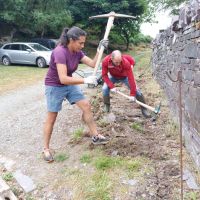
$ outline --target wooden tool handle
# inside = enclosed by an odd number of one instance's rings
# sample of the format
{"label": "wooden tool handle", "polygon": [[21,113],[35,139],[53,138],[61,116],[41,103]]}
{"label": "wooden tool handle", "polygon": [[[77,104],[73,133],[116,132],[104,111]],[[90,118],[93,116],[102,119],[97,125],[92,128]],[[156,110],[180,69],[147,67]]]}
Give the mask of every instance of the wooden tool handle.
{"label": "wooden tool handle", "polygon": [[[103,39],[107,40],[108,38],[108,36],[113,25],[114,17],[115,16],[110,16],[107,23],[106,32],[105,31],[104,37]],[[95,63],[95,67],[93,73],[94,77],[96,75],[99,65],[101,61],[102,56],[104,51],[104,47],[102,44],[99,51],[99,53],[96,64]]]}
{"label": "wooden tool handle", "polygon": [[[156,111],[155,108],[152,107],[141,102],[137,100],[135,102],[140,105],[154,112]],[[130,99],[130,96],[127,95],[119,91],[117,91],[117,93],[129,99]]]}

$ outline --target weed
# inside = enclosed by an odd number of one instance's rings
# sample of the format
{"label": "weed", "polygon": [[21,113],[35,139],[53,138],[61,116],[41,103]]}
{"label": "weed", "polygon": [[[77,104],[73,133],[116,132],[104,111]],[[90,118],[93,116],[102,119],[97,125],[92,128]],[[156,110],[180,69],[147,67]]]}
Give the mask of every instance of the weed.
{"label": "weed", "polygon": [[134,122],[131,126],[131,128],[140,132],[143,132],[144,131],[142,125],[136,122]]}
{"label": "weed", "polygon": [[95,161],[95,166],[97,169],[104,170],[108,169],[115,166],[119,166],[122,165],[123,162],[122,159],[118,158],[115,158],[102,156],[102,157],[97,158]]}
{"label": "weed", "polygon": [[13,180],[13,176],[11,172],[6,172],[6,173],[2,175],[2,177],[5,181],[9,181]]}
{"label": "weed", "polygon": [[110,193],[109,193],[111,189],[112,184],[111,183],[108,176],[105,172],[97,172],[97,173],[93,175],[92,179],[89,184],[87,188],[86,196],[86,200],[110,200],[112,199]]}
{"label": "weed", "polygon": [[167,124],[165,129],[166,137],[171,137],[177,135],[178,131],[178,126],[174,121],[170,120],[169,120]]}
{"label": "weed", "polygon": [[185,200],[195,200],[199,199],[198,196],[197,192],[192,192],[194,191],[186,193]]}
{"label": "weed", "polygon": [[21,193],[21,191],[17,188],[13,186],[11,186],[11,189],[13,193],[17,196],[19,196]]}
{"label": "weed", "polygon": [[108,125],[108,124],[110,124],[103,119],[99,119],[101,120],[97,121],[97,123],[100,127],[104,127]]}
{"label": "weed", "polygon": [[54,156],[56,157],[54,158],[56,162],[62,162],[68,159],[70,157],[64,153],[60,153]]}
{"label": "weed", "polygon": [[94,98],[91,100],[91,104],[94,108],[95,107],[99,104],[99,100]]}
{"label": "weed", "polygon": [[83,131],[84,129],[85,128],[81,127],[79,128],[73,132],[73,139],[72,140],[77,142],[80,141],[83,135]]}
{"label": "weed", "polygon": [[82,157],[80,159],[81,163],[89,163],[93,160],[92,159],[91,155],[86,154],[82,155]]}
{"label": "weed", "polygon": [[31,195],[27,195],[25,198],[25,200],[34,200],[34,199]]}
{"label": "weed", "polygon": [[126,168],[127,168],[129,172],[135,172],[139,171],[139,170],[141,167],[141,161],[139,160],[131,160],[126,163]]}

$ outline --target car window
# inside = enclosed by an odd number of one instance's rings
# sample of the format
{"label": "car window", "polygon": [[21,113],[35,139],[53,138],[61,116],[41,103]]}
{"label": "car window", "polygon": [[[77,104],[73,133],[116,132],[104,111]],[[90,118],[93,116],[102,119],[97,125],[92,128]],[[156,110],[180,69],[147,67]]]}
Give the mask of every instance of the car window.
{"label": "car window", "polygon": [[18,44],[12,44],[11,46],[11,50],[20,50],[20,45]]}
{"label": "car window", "polygon": [[39,44],[29,44],[31,47],[37,51],[49,51],[51,50]]}
{"label": "car window", "polygon": [[27,51],[27,49],[32,49],[26,45],[22,44],[21,47],[22,52],[23,51]]}
{"label": "car window", "polygon": [[5,49],[10,49],[10,46],[12,45],[6,45],[2,48]]}

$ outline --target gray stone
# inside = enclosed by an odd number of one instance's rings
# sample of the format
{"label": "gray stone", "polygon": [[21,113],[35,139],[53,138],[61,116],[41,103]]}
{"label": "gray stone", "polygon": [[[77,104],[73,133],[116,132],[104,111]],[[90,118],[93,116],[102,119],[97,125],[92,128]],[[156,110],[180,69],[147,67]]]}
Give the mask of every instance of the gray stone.
{"label": "gray stone", "polygon": [[183,76],[184,80],[188,81],[192,81],[193,79],[193,71],[191,70],[186,70],[183,74]]}
{"label": "gray stone", "polygon": [[107,123],[111,123],[116,121],[116,116],[112,113],[107,114],[106,116],[104,116],[103,120],[107,122]]}
{"label": "gray stone", "polygon": [[196,190],[200,189],[200,188],[197,184],[191,172],[187,169],[184,170],[183,180],[185,180],[189,188],[192,189]]}
{"label": "gray stone", "polygon": [[139,182],[137,180],[131,179],[129,180],[122,180],[122,183],[128,185],[133,186],[137,184]]}
{"label": "gray stone", "polygon": [[16,197],[10,189],[10,188],[4,180],[0,177],[0,200],[4,200],[6,199],[13,200],[17,200],[17,199]]}
{"label": "gray stone", "polygon": [[20,185],[24,190],[24,191],[28,193],[29,192],[33,191],[36,187],[31,178],[25,175],[19,170],[18,170],[13,174],[15,178]]}
{"label": "gray stone", "polygon": [[194,85],[196,86],[200,86],[200,71],[199,71],[195,73],[194,76]]}
{"label": "gray stone", "polygon": [[191,44],[186,45],[184,51],[184,56],[190,58],[197,58],[198,56],[198,45],[194,43],[189,43]]}

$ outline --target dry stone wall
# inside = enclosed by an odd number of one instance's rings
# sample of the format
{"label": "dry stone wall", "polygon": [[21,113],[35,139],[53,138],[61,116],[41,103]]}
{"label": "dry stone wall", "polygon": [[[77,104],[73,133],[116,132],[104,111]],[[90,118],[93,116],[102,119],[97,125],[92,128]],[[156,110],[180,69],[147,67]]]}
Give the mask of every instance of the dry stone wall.
{"label": "dry stone wall", "polygon": [[182,74],[182,102],[181,106],[183,114],[183,131],[186,147],[191,154],[195,162],[200,170],[200,0],[192,0],[180,10],[179,16],[175,16],[172,20],[172,25],[161,33],[157,35],[156,39],[153,42],[152,64],[153,74],[155,78],[164,90],[168,98],[171,111],[173,112],[178,122],[179,119],[179,91],[178,83],[170,80],[166,74],[167,71],[173,79],[176,80],[180,70]]}

